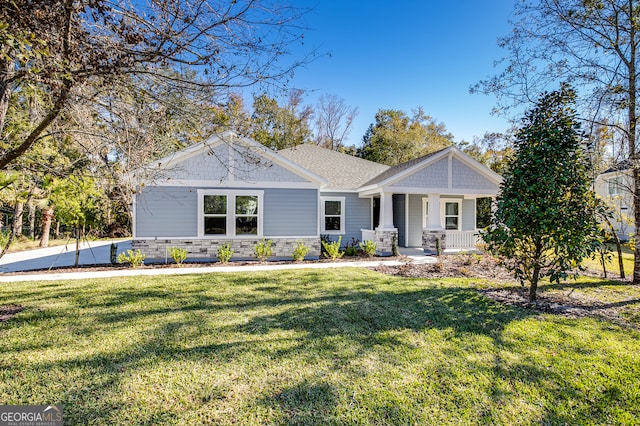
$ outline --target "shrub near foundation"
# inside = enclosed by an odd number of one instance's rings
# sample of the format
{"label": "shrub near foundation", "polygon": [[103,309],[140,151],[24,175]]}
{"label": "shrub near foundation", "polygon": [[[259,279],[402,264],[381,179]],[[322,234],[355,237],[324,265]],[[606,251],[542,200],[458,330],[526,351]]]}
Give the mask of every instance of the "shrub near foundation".
{"label": "shrub near foundation", "polygon": [[292,256],[293,260],[297,262],[301,262],[304,261],[305,257],[308,253],[309,252],[309,248],[304,244],[304,241],[297,241],[293,251]]}
{"label": "shrub near foundation", "polygon": [[254,255],[258,261],[263,262],[267,260],[271,256],[273,252],[272,245],[272,240],[267,240],[263,239],[257,243],[254,249]]}
{"label": "shrub near foundation", "polygon": [[360,247],[367,257],[373,257],[375,254],[377,248],[377,244],[375,241],[367,240],[359,243]]}
{"label": "shrub near foundation", "polygon": [[335,260],[342,258],[345,252],[340,251],[341,242],[343,237],[340,236],[337,241],[329,242],[322,241],[322,245],[325,251],[324,255],[328,258]]}
{"label": "shrub near foundation", "polygon": [[170,255],[176,264],[176,265],[181,266],[186,259],[188,254],[187,250],[177,247],[171,247],[168,251]]}
{"label": "shrub near foundation", "polygon": [[146,257],[145,255],[141,253],[140,249],[137,249],[134,253],[134,251],[130,249],[125,252],[120,253],[117,259],[119,263],[130,264],[132,268],[136,268],[142,266]]}
{"label": "shrub near foundation", "polygon": [[233,257],[234,251],[233,251],[228,243],[227,243],[220,246],[219,247],[217,253],[217,257],[219,262],[225,264],[223,263],[228,263],[231,258]]}

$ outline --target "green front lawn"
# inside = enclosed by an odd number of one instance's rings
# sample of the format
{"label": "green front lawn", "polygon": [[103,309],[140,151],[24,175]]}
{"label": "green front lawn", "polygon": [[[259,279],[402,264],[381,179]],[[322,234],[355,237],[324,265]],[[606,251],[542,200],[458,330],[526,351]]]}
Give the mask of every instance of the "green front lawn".
{"label": "green front lawn", "polygon": [[495,303],[476,292],[473,280],[453,279],[424,280],[393,277],[362,269],[339,269],[166,277],[4,284],[0,288],[0,305],[20,304],[26,309],[0,327],[0,404],[63,404],[66,424],[437,424],[639,424],[640,414],[640,332],[592,319],[568,319]]}
{"label": "green front lawn", "polygon": [[[613,244],[608,244],[610,252],[609,256],[605,257],[605,266],[607,272],[616,276],[619,274],[619,261],[616,246]],[[622,247],[622,254],[623,266],[626,276],[630,278],[633,273],[634,252],[630,250],[628,244],[624,244]],[[586,259],[584,260],[582,265],[588,270],[603,273],[602,259],[598,254],[594,258]]]}

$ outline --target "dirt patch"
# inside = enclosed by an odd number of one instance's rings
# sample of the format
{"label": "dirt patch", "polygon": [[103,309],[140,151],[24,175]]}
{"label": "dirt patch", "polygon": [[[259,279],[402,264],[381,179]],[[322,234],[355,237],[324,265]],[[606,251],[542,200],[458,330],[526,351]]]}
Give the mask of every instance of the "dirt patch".
{"label": "dirt patch", "polygon": [[4,322],[9,320],[14,316],[23,310],[23,307],[16,305],[3,305],[5,306],[0,306],[0,322]]}

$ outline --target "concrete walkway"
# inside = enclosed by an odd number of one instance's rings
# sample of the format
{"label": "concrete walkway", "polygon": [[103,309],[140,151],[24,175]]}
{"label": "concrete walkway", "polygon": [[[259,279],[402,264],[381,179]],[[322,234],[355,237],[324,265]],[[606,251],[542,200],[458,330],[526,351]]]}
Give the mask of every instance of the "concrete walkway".
{"label": "concrete walkway", "polygon": [[[394,266],[400,265],[401,261],[393,260],[386,260],[327,262],[319,262],[275,264],[262,264],[222,265],[213,264],[205,267],[192,267],[186,266],[182,268],[171,267],[165,268],[135,269],[119,269],[99,271],[87,271],[60,273],[54,270],[50,271],[45,270],[56,267],[70,267],[74,265],[75,259],[75,243],[66,246],[62,246],[31,250],[7,254],[0,259],[0,271],[5,273],[44,270],[44,272],[25,275],[0,275],[0,282],[43,281],[119,277],[169,275],[263,271],[276,271],[290,269],[318,269],[352,267],[374,267],[383,265]],[[80,265],[101,265],[110,264],[110,249],[111,241],[95,241],[97,242],[81,243],[79,261]],[[434,263],[436,259],[415,251],[401,253],[407,255],[414,264],[423,263]],[[118,254],[131,248],[131,240],[116,240]]]}
{"label": "concrete walkway", "polygon": [[[76,245],[74,240],[72,243],[62,246],[58,246],[46,248],[29,250],[13,253],[6,253],[0,260],[0,272],[18,272],[38,270],[45,270],[53,268],[66,267],[72,267],[75,263],[75,257]],[[112,241],[93,241],[80,243],[79,262],[80,265],[98,265],[110,264],[110,247],[112,242],[116,244],[118,254],[131,248],[131,240],[114,240]]]}

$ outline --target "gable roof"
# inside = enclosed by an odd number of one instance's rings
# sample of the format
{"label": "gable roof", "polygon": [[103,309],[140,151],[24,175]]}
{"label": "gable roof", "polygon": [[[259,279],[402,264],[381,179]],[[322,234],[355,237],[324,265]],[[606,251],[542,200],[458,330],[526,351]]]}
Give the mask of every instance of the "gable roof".
{"label": "gable roof", "polygon": [[[225,132],[213,135],[201,142],[190,146],[157,160],[146,166],[146,171],[155,170],[155,171],[166,170],[177,164],[190,158],[210,151],[213,148],[219,145],[224,144],[232,145],[236,144],[242,146],[274,163],[279,165],[292,172],[310,181],[320,185],[325,185],[329,182],[321,176],[280,155],[263,145],[251,139],[244,137],[238,135],[232,131]],[[134,176],[137,173],[145,171],[141,169],[133,172]]]}
{"label": "gable roof", "polygon": [[601,173],[602,174],[604,174],[616,172],[620,172],[628,170],[632,168],[633,164],[631,159],[625,159],[615,164],[611,167]]}
{"label": "gable roof", "polygon": [[[390,186],[445,158],[456,158],[496,185],[503,179],[497,174],[453,146],[426,155],[392,167],[307,143],[276,152],[249,138],[242,137],[231,131],[227,131],[210,137],[204,141],[193,145],[155,161],[145,167],[131,173],[135,177],[138,171],[142,180],[147,180],[142,176],[150,171],[161,172],[195,156],[210,153],[213,148],[223,144],[240,146],[293,173],[327,191],[351,191],[363,194],[371,194]],[[449,175],[452,173],[450,164]]]}
{"label": "gable roof", "polygon": [[[364,184],[359,190],[369,192],[386,186],[390,186],[399,181],[439,161],[450,157],[455,158],[492,182],[498,186],[502,180],[502,177],[484,165],[475,160],[454,146],[450,146],[443,149],[392,167]],[[453,172],[449,169],[449,176]]]}
{"label": "gable roof", "polygon": [[391,168],[389,166],[374,162],[350,155],[338,152],[307,143],[278,151],[278,154],[298,164],[304,168],[324,178],[328,183],[329,189],[354,190]]}
{"label": "gable roof", "polygon": [[425,161],[429,158],[434,156],[449,148],[443,148],[443,149],[408,161],[394,166],[389,168],[385,171],[362,185],[363,186],[375,185],[376,184],[384,181],[412,167]]}

